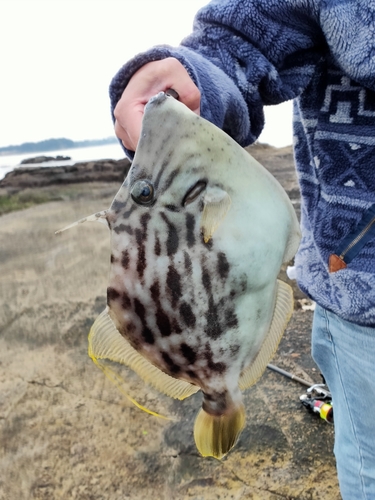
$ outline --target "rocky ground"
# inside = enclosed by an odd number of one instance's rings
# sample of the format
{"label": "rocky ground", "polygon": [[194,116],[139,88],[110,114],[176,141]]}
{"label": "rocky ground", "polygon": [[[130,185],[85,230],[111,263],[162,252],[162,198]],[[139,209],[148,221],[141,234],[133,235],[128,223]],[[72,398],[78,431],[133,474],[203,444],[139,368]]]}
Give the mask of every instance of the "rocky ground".
{"label": "rocky ground", "polygon": [[[54,231],[79,218],[108,207],[119,186],[119,181],[105,180],[67,184],[60,180],[57,184],[52,182],[33,188],[48,195],[52,189],[56,200],[4,215],[0,219],[0,500],[47,499],[110,500],[211,500],[215,499],[294,500],[339,500],[333,452],[333,427],[306,411],[298,401],[305,387],[268,370],[254,388],[245,391],[247,423],[238,444],[223,461],[201,458],[196,451],[192,435],[194,418],[202,402],[199,393],[183,402],[170,400],[147,387],[131,372],[125,372],[127,388],[141,403],[175,419],[164,420],[150,416],[134,407],[104,376],[87,357],[87,335],[91,324],[104,307],[109,258],[109,233],[101,224],[86,224],[55,237]],[[302,294],[296,289],[296,309],[272,363],[312,382],[320,382],[319,372],[310,356],[310,332],[312,315]],[[279,178],[299,211],[299,197],[290,148],[277,149],[258,146],[251,151]],[[26,188],[10,184],[0,183],[0,194],[19,192]]]}
{"label": "rocky ground", "polygon": [[[63,186],[82,183],[113,182],[117,182],[119,186],[126,175],[130,165],[130,161],[125,158],[121,160],[107,160],[83,162],[76,163],[73,165],[64,165],[55,167],[33,166],[28,166],[22,165],[7,174],[0,182],[0,193],[14,194],[26,189],[31,189],[42,188],[50,186]],[[33,164],[33,158],[24,161],[24,164]],[[47,157],[35,157],[39,160]]]}

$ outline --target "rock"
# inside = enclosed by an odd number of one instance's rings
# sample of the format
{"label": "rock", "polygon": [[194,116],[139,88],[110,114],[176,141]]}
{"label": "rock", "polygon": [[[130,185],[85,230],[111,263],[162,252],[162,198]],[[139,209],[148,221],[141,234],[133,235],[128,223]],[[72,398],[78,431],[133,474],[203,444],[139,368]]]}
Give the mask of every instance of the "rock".
{"label": "rock", "polygon": [[52,161],[64,161],[71,160],[71,157],[67,156],[59,155],[55,156],[39,156],[26,159],[22,160],[20,164],[37,164]]}
{"label": "rock", "polygon": [[[87,182],[122,182],[132,163],[126,158],[120,160],[105,159],[96,161],[80,162],[73,165],[67,165],[51,167],[19,167],[8,173],[0,182],[0,187],[13,194],[23,189],[40,187]],[[300,195],[294,167],[292,147],[276,148],[266,144],[257,143],[245,149],[276,176],[294,203],[298,204],[295,211],[299,212],[299,199]],[[52,160],[57,161],[69,159],[69,157],[58,156],[54,157],[41,156],[24,160],[21,164],[32,164],[46,162]]]}
{"label": "rock", "polygon": [[68,165],[52,167],[19,167],[8,173],[0,182],[0,187],[11,193],[14,193],[26,188],[30,188],[86,182],[115,182],[122,183],[130,167],[130,161],[125,158],[120,160],[111,160],[107,159],[98,161],[81,162],[73,165]]}

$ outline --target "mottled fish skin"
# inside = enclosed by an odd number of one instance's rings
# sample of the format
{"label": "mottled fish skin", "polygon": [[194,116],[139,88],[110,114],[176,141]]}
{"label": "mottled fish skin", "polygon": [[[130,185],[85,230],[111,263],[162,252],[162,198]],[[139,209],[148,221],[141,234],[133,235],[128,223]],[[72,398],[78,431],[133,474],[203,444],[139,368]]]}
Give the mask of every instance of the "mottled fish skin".
{"label": "mottled fish skin", "polygon": [[[254,359],[268,331],[275,305],[276,279],[282,262],[288,261],[295,253],[299,239],[298,222],[285,193],[275,180],[227,135],[190,111],[180,103],[160,93],[146,105],[141,138],[129,174],[107,213],[107,219],[111,232],[111,269],[107,296],[110,316],[119,331],[137,351],[167,374],[199,386],[204,394],[203,408],[212,415],[221,415],[242,401],[238,384],[240,374]],[[210,189],[224,190],[230,196],[232,204],[226,216],[210,240],[205,243],[201,229],[201,218],[206,196]],[[130,194],[140,180],[147,182],[155,192],[150,204],[139,204]],[[192,202],[184,204],[187,194],[197,185],[202,190]]]}

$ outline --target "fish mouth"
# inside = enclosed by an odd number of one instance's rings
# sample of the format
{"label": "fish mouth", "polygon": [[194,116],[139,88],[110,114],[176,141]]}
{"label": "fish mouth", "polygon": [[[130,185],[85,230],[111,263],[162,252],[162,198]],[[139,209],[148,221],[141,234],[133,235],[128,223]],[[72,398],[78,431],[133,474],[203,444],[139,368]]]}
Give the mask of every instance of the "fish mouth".
{"label": "fish mouth", "polygon": [[187,191],[182,201],[182,206],[186,207],[185,206],[190,204],[197,199],[200,194],[205,190],[207,185],[207,181],[203,180],[199,180]]}

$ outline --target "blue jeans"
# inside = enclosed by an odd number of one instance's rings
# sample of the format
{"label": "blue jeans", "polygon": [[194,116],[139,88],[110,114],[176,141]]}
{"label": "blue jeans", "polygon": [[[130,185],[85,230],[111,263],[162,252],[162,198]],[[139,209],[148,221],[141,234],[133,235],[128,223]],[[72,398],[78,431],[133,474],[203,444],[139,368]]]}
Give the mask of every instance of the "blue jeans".
{"label": "blue jeans", "polygon": [[314,315],[312,338],[312,351],[313,357],[320,369],[332,394],[334,413],[335,439],[334,453],[336,457],[338,476],[342,498],[346,500],[375,500],[375,328],[362,327],[341,319],[336,315],[317,305]]}

